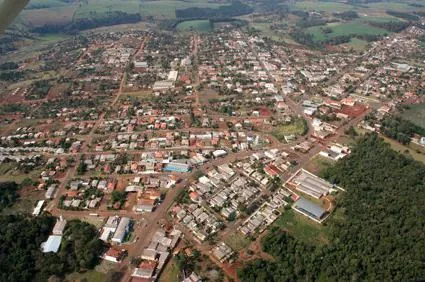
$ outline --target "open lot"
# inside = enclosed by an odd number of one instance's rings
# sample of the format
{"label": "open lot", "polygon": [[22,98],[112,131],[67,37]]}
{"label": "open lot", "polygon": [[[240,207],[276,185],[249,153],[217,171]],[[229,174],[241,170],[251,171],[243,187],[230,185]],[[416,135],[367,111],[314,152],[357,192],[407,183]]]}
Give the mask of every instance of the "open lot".
{"label": "open lot", "polygon": [[292,135],[301,135],[304,133],[305,129],[305,125],[303,119],[296,119],[291,122],[292,123],[286,124],[282,124],[277,126],[273,129],[272,134],[273,135],[280,141],[285,141],[285,136]]}
{"label": "open lot", "polygon": [[328,158],[318,155],[314,157],[304,166],[304,169],[316,175],[321,171],[326,169],[334,165],[336,163],[335,162]]}
{"label": "open lot", "polygon": [[237,231],[232,234],[229,234],[225,240],[225,243],[234,250],[237,251],[239,251],[245,248],[250,244],[250,240],[240,232]]}
{"label": "open lot", "polygon": [[161,282],[177,282],[181,280],[179,278],[180,270],[174,258],[172,258],[167,264],[160,277],[158,281]]}

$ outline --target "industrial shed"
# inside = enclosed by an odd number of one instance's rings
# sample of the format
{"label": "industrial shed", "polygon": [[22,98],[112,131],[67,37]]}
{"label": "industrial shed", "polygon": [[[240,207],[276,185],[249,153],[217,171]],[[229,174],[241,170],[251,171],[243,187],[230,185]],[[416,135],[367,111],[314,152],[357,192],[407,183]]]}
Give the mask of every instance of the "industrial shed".
{"label": "industrial shed", "polygon": [[293,206],[294,209],[299,212],[313,220],[320,223],[324,220],[323,219],[327,212],[320,206],[302,197],[300,197],[295,203]]}

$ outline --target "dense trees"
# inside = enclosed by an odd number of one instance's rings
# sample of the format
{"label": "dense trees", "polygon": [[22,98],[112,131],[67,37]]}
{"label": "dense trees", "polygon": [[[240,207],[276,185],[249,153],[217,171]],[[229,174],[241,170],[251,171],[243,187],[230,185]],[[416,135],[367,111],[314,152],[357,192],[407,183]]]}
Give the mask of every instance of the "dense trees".
{"label": "dense trees", "polygon": [[18,197],[17,191],[19,187],[18,183],[12,182],[4,182],[0,183],[0,211],[14,203],[19,196]]}
{"label": "dense trees", "polygon": [[183,9],[176,9],[176,17],[179,18],[223,18],[246,15],[253,12],[253,8],[249,6],[238,1],[234,1],[231,5],[227,5],[216,8],[203,8],[195,7]]}
{"label": "dense trees", "polygon": [[49,253],[45,254],[41,252],[40,247],[41,243],[45,241],[52,229],[55,222],[55,217],[45,216],[33,218],[27,218],[23,216],[0,216],[0,281],[46,281],[51,275],[62,276],[67,273],[93,268],[97,263],[100,255],[103,250],[103,244],[97,237],[97,233],[95,227],[87,223],[77,220],[69,221],[65,230],[60,249],[57,253]]}
{"label": "dense trees", "polygon": [[389,146],[376,135],[369,135],[359,141],[352,154],[324,172],[323,176],[330,181],[343,187],[347,190],[337,205],[338,216],[330,219],[328,223],[329,243],[324,246],[312,246],[301,242],[278,228],[272,229],[262,242],[263,249],[275,257],[274,261],[259,260],[250,263],[242,270],[238,274],[242,281],[397,281],[417,281],[425,277],[425,241],[422,233],[425,228],[425,183],[425,166],[391,150]]}
{"label": "dense trees", "polygon": [[404,19],[410,21],[414,21],[419,20],[419,17],[415,15],[405,12],[398,11],[392,10],[388,10],[387,13],[388,14],[392,16]]}
{"label": "dense trees", "polygon": [[410,143],[411,138],[414,134],[418,134],[424,136],[425,136],[425,129],[416,125],[409,121],[401,118],[400,116],[391,116],[387,115],[382,121],[382,126],[381,130],[384,135],[388,137],[396,140],[401,143],[406,145]]}

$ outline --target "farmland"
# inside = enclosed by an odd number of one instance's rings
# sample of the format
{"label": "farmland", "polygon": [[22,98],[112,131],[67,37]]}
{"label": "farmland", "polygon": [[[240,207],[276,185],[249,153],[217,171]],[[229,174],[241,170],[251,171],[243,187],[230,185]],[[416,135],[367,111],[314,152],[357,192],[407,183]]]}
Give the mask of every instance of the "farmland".
{"label": "farmland", "polygon": [[[323,41],[327,39],[345,35],[384,35],[388,33],[386,30],[368,25],[364,23],[358,22],[352,22],[348,23],[334,24],[329,24],[325,26],[316,26],[308,28],[307,32],[311,34],[316,42]],[[325,28],[330,28],[331,32],[325,32]]]}

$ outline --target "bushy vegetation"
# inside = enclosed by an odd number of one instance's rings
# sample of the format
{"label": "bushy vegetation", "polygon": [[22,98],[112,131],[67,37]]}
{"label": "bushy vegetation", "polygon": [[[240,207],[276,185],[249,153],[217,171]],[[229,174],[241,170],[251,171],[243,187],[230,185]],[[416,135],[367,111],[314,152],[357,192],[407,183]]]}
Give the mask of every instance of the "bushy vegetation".
{"label": "bushy vegetation", "polygon": [[45,216],[31,218],[27,218],[23,216],[0,216],[0,281],[47,281],[49,277],[53,275],[60,276],[76,271],[80,271],[93,268],[98,262],[99,256],[103,250],[103,243],[98,239],[95,227],[87,223],[77,220],[69,221],[65,230],[60,249],[57,253],[42,253],[40,249],[41,242],[45,242],[55,223],[55,217]]}
{"label": "bushy vegetation", "polygon": [[17,192],[19,188],[18,184],[14,182],[3,182],[1,183],[0,184],[0,211],[7,207],[11,205],[17,200],[19,196]]}
{"label": "bushy vegetation", "polygon": [[388,10],[387,13],[388,14],[392,16],[404,19],[410,21],[414,21],[419,20],[419,17],[415,15],[405,12],[398,11],[392,10]]}
{"label": "bushy vegetation", "polygon": [[268,233],[262,242],[262,249],[275,257],[274,261],[258,260],[249,263],[237,273],[241,281],[365,281],[417,281],[425,277],[424,259],[425,242],[422,238],[425,222],[423,215],[425,211],[423,200],[425,196],[425,166],[391,150],[388,144],[374,134],[361,139],[352,154],[324,172],[323,176],[332,182],[346,188],[346,192],[343,197],[337,204],[338,217],[331,218],[328,224],[329,243],[323,246],[310,245],[303,243],[281,229],[275,228]]}

